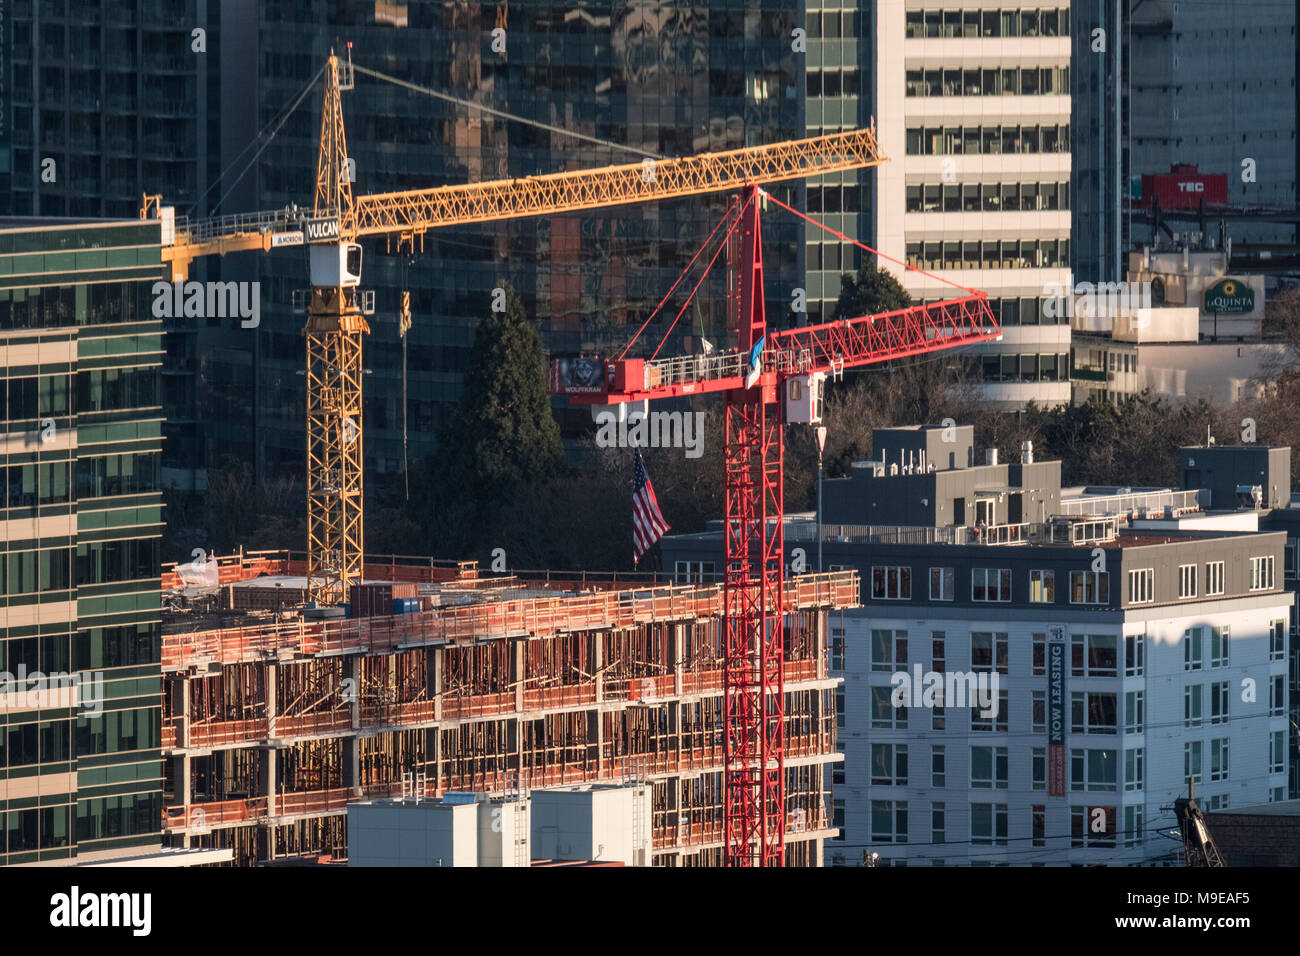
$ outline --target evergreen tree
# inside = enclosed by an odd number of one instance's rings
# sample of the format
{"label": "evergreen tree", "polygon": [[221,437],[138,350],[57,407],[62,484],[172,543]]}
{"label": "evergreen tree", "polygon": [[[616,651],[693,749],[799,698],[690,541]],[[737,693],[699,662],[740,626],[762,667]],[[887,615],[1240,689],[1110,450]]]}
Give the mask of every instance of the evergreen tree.
{"label": "evergreen tree", "polygon": [[563,446],[548,394],[546,362],[538,329],[527,319],[521,301],[513,289],[506,287],[505,312],[492,312],[479,323],[466,370],[461,400],[445,434],[439,458],[445,494],[439,497],[474,504],[472,521],[476,524],[523,486],[541,483],[559,475],[564,469]]}
{"label": "evergreen tree", "polygon": [[841,292],[835,308],[834,319],[850,319],[904,308],[912,304],[912,298],[891,272],[878,269],[873,261],[868,261],[855,274],[843,274],[841,281]]}

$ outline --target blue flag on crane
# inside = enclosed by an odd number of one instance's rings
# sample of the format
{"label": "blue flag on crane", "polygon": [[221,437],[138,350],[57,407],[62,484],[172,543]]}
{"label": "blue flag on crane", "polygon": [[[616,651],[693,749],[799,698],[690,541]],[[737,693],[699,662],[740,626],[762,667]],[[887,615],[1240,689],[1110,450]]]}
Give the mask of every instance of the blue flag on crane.
{"label": "blue flag on crane", "polygon": [[745,384],[746,389],[752,387],[757,381],[762,373],[762,353],[766,339],[764,335],[753,347],[750,354],[750,369],[746,377]]}

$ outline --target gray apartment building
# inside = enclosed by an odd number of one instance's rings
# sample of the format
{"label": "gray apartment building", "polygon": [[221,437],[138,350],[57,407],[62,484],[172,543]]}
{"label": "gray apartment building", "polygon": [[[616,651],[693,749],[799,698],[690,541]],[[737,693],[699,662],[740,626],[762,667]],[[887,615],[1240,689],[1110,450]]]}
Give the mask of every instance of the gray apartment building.
{"label": "gray apartment building", "polygon": [[[1283,585],[1285,534],[1260,529],[1265,514],[1249,490],[1281,479],[1284,457],[1277,449],[1229,454],[1201,472],[1212,488],[1060,487],[1060,462],[1035,460],[1027,447],[1018,462],[979,464],[967,427],[878,429],[873,442],[877,460],[855,464],[851,477],[827,481],[821,557],[826,568],[856,567],[863,577],[862,605],[832,624],[833,662],[840,667],[839,744],[847,758],[833,779],[841,840],[828,846],[828,860],[854,866],[874,852],[883,862],[915,865],[1152,864],[1166,861],[1171,848],[1156,830],[1174,823],[1165,809],[1193,778],[1199,800],[1213,810],[1288,798],[1290,595]],[[664,563],[683,577],[713,573],[721,563],[717,532],[664,539]],[[812,516],[796,516],[785,531],[791,554],[814,568],[817,526]],[[1258,462],[1272,461],[1276,475],[1259,477]]]}

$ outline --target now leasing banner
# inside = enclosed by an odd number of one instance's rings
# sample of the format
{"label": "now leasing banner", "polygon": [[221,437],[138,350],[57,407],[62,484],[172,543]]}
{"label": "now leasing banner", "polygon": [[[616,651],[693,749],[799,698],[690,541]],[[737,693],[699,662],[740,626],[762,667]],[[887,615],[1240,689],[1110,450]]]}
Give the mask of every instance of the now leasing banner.
{"label": "now leasing banner", "polygon": [[1047,644],[1048,710],[1048,796],[1066,796],[1066,762],[1065,747],[1066,725],[1066,646],[1063,634],[1053,633]]}

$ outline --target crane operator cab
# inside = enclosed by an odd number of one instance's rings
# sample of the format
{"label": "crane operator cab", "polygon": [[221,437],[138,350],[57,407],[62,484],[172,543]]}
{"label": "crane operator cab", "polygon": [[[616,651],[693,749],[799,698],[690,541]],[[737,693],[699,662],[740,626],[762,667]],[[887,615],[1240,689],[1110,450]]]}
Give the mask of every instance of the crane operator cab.
{"label": "crane operator cab", "polygon": [[326,287],[343,288],[356,287],[360,284],[362,249],[358,243],[341,242],[316,244],[309,246],[310,263],[310,282],[313,287]]}

